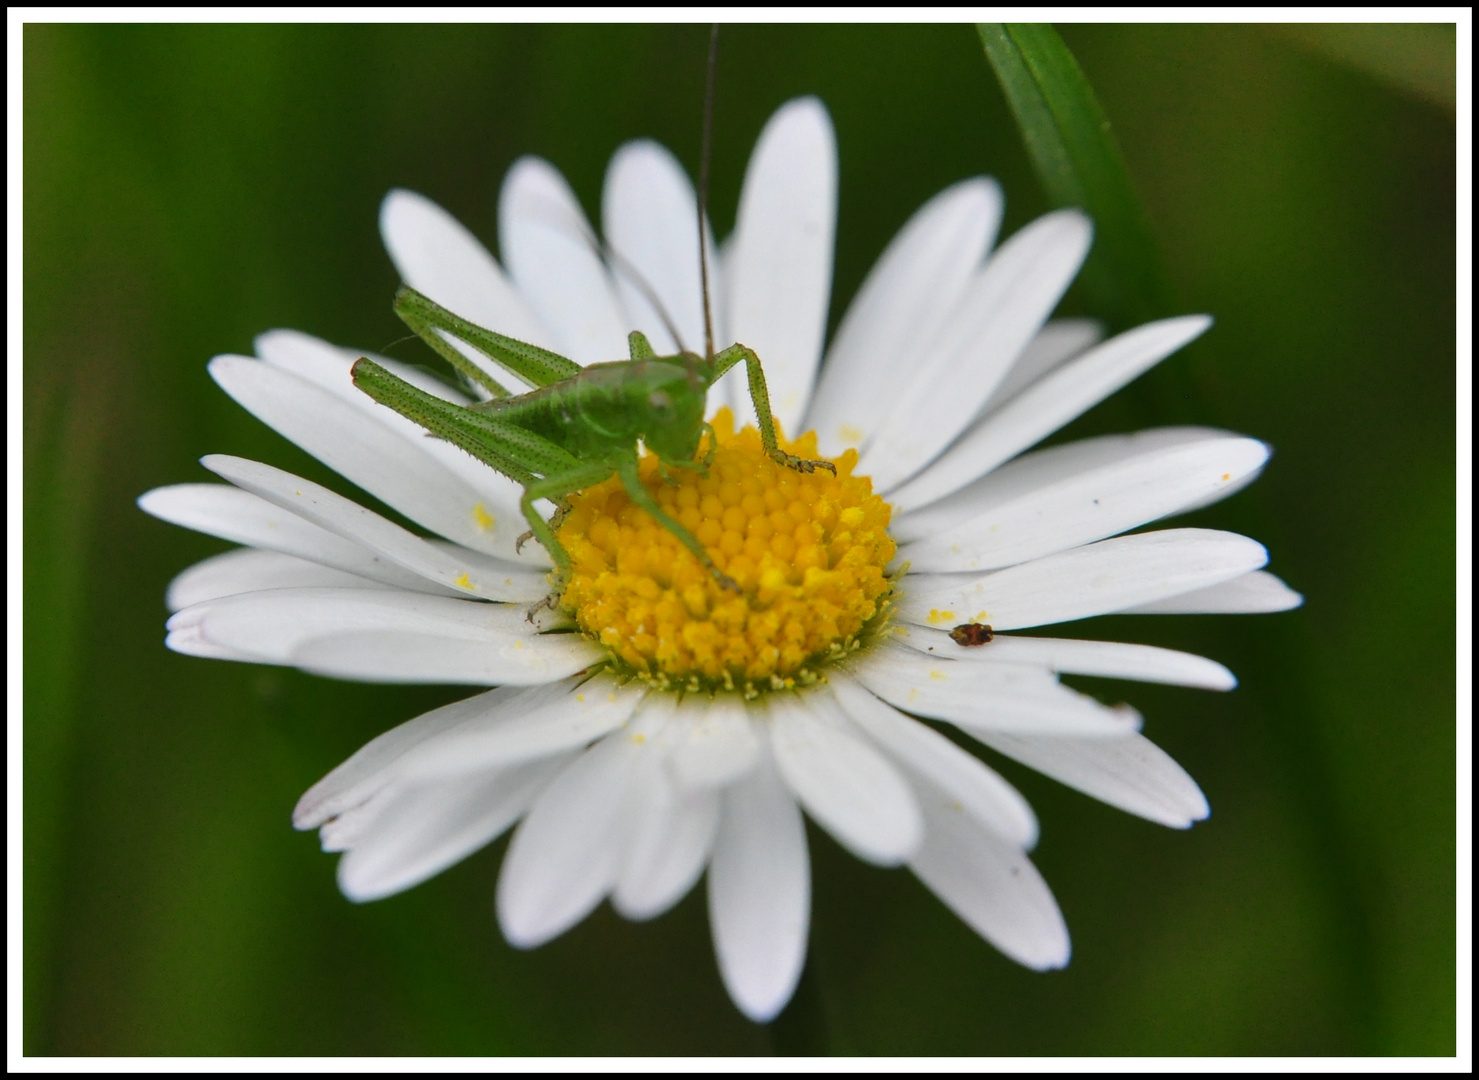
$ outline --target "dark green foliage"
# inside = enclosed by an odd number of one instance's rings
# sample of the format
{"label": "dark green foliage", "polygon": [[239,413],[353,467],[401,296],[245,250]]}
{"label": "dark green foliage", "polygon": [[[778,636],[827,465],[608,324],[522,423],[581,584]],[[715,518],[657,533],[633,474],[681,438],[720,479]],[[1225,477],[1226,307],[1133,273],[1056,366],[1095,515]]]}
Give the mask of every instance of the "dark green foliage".
{"label": "dark green foliage", "polygon": [[1056,31],[1046,24],[982,24],[977,27],[987,54],[1022,133],[1030,157],[1052,205],[1085,209],[1095,223],[1095,242],[1079,278],[1090,311],[1117,330],[1172,313],[1164,268],[1110,125],[1080,67]]}

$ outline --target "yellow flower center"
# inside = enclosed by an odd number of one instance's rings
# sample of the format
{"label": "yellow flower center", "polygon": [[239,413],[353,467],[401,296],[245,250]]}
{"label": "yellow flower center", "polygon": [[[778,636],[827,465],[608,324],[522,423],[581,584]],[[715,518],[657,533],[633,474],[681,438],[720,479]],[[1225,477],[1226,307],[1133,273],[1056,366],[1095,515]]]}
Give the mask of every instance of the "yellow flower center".
{"label": "yellow flower center", "polygon": [[[852,476],[858,453],[851,449],[833,461],[838,472],[797,473],[769,459],[754,426],[736,432],[727,408],[715,417],[716,445],[707,477],[688,469],[670,469],[665,481],[652,454],[640,461],[641,480],[663,509],[695,535],[718,567],[740,587],[738,592],[722,587],[677,538],[629,500],[616,477],[570,497],[571,509],[557,532],[574,565],[559,605],[626,667],[660,684],[702,688],[779,689],[815,681],[817,666],[857,647],[861,633],[880,621],[891,584],[883,570],[897,550],[887,531],[892,508],[872,491],[869,478]],[[814,432],[781,446],[801,458],[818,459]]]}

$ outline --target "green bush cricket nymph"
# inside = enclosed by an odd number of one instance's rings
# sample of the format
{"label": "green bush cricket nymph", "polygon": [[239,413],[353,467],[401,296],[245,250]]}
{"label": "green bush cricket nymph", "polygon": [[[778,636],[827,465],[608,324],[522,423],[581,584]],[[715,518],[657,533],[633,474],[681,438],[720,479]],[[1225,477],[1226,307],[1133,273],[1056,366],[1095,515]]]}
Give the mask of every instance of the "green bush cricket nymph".
{"label": "green bush cricket nymph", "polygon": [[[665,466],[705,471],[709,462],[696,460],[704,432],[713,430],[704,418],[706,392],[728,370],[743,360],[764,448],[773,461],[799,472],[836,471],[832,462],[804,460],[779,447],[760,358],[740,343],[704,358],[688,352],[658,358],[640,330],[629,333],[630,359],[584,367],[557,354],[474,325],[405,286],[394,300],[397,314],[465,378],[493,396],[470,406],[455,405],[418,389],[364,357],[352,367],[354,384],[374,399],[524,486],[521,508],[533,534],[547,550],[562,575],[568,575],[572,563],[554,534],[568,506],[564,497],[618,474],[630,499],[672,533],[724,587],[738,591],[738,586],[720,571],[695,535],[664,511],[638,479],[638,440]],[[460,353],[439,331],[464,341],[536,389],[516,397]],[[533,505],[540,498],[555,502],[556,516],[547,523]]]}

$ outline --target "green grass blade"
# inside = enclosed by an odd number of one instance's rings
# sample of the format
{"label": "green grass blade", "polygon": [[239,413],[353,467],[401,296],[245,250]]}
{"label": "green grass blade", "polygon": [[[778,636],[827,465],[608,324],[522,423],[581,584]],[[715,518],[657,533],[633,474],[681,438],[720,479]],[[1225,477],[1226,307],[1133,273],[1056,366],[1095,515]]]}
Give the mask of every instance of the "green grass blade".
{"label": "green grass blade", "polygon": [[1023,134],[1026,147],[1050,200],[1057,206],[1078,206],[1095,220],[1095,242],[1080,278],[1084,297],[1093,314],[1105,319],[1116,329],[1170,313],[1169,287],[1158,251],[1108,121],[1080,67],[1058,33],[1047,24],[982,24],[977,25],[985,50]]}

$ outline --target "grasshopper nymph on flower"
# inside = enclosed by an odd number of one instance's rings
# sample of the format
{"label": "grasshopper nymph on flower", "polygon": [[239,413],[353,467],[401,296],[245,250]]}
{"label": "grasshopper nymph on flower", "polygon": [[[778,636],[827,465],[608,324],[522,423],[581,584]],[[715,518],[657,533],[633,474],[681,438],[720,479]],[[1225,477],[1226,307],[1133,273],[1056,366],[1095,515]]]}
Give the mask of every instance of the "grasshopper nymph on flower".
{"label": "grasshopper nymph on flower", "polygon": [[[448,403],[409,384],[365,357],[353,365],[354,384],[375,399],[524,486],[521,508],[531,530],[567,578],[572,561],[554,534],[569,507],[566,496],[617,475],[632,502],[646,511],[690,550],[721,586],[737,592],[740,587],[717,567],[696,536],[660,507],[639,480],[637,440],[667,466],[705,471],[710,460],[696,461],[703,433],[709,432],[711,460],[714,434],[703,416],[707,391],[730,368],[743,361],[765,451],[773,461],[801,473],[837,469],[831,462],[798,458],[779,447],[761,362],[753,350],[737,343],[708,358],[685,352],[671,357],[657,357],[644,334],[634,330],[629,334],[630,360],[581,367],[556,353],[503,336],[462,319],[409,287],[402,287],[395,300],[396,313],[463,376],[493,396],[468,407]],[[515,397],[439,335],[438,330],[457,336],[536,389]],[[554,522],[546,522],[533,505],[540,498],[556,501]]]}
{"label": "grasshopper nymph on flower", "polygon": [[[741,586],[717,565],[697,537],[658,504],[640,481],[638,441],[658,458],[660,468],[677,467],[708,475],[718,438],[704,416],[708,389],[743,360],[765,454],[776,463],[797,472],[838,471],[831,461],[802,459],[780,448],[760,357],[738,342],[715,354],[705,231],[718,25],[711,32],[697,216],[705,339],[704,357],[685,351],[659,358],[642,332],[633,329],[628,336],[630,360],[580,366],[563,356],[474,325],[407,286],[398,291],[394,309],[407,325],[453,365],[469,384],[492,396],[468,407],[447,403],[418,389],[364,357],[352,369],[354,384],[375,399],[516,481],[525,489],[519,505],[531,528],[518,542],[536,537],[556,563],[561,589],[569,583],[573,562],[555,534],[570,509],[568,496],[617,475],[628,497],[682,543],[721,587],[737,594]],[[441,332],[461,339],[535,389],[516,397],[460,353]],[[539,498],[554,500],[557,512],[548,523],[533,506]],[[704,461],[696,461],[704,432],[710,435]]]}

